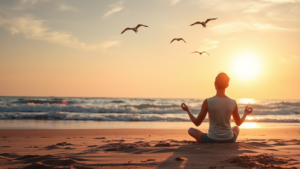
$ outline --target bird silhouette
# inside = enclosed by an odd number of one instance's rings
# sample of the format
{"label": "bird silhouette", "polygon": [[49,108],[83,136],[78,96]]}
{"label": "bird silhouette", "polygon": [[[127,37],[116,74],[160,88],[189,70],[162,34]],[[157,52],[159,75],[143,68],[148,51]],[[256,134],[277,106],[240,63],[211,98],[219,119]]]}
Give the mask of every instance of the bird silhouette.
{"label": "bird silhouette", "polygon": [[205,52],[207,51],[200,52],[196,51],[191,53],[199,53],[201,56],[203,53],[207,53],[210,57],[209,53]]}
{"label": "bird silhouette", "polygon": [[206,24],[210,21],[212,20],[216,20],[218,18],[211,18],[209,19],[208,19],[204,22],[199,22],[199,21],[192,24],[189,26],[193,26],[197,24],[201,24],[204,28],[206,28]]}
{"label": "bird silhouette", "polygon": [[139,32],[138,28],[142,26],[147,27],[148,27],[148,26],[140,24],[139,24],[135,27],[131,28],[127,28],[123,30],[121,34],[122,34],[126,31],[128,30],[132,30],[136,33]]}
{"label": "bird silhouette", "polygon": [[186,43],[184,39],[180,38],[175,38],[169,43],[171,43],[176,40],[179,41],[181,40],[185,42]]}

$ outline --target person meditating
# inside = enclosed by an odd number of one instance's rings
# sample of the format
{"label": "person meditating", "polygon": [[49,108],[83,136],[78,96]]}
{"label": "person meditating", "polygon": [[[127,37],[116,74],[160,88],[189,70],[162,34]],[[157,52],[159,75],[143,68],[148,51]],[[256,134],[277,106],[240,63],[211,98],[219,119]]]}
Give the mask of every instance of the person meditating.
{"label": "person meditating", "polygon": [[[196,143],[234,143],[239,135],[239,127],[244,121],[247,116],[252,113],[253,109],[247,106],[241,119],[238,113],[238,108],[235,100],[232,99],[225,95],[225,89],[229,86],[229,82],[230,78],[228,77],[226,73],[219,73],[215,79],[215,83],[216,95],[204,100],[202,107],[199,114],[196,119],[184,102],[181,105],[182,109],[187,112],[191,120],[196,126],[200,126],[206,116],[208,111],[209,123],[209,129],[207,134],[202,131],[194,128],[189,128],[188,132],[190,136],[196,139]],[[231,127],[230,122],[231,116],[232,114],[234,122],[238,126]]]}

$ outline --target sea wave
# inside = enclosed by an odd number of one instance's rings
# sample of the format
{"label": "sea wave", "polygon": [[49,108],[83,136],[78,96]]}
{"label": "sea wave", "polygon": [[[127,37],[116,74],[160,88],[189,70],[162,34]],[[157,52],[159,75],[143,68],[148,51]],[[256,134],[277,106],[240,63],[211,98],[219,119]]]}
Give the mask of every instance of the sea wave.
{"label": "sea wave", "polygon": [[128,106],[130,105],[124,106],[93,106],[78,104],[69,105],[57,104],[37,104],[29,103],[27,104],[0,104],[0,112],[71,112],[92,113],[125,113],[146,114],[152,113],[156,114],[175,113],[179,114],[183,112],[179,106],[176,107],[174,106],[156,106],[146,105]]}
{"label": "sea wave", "polygon": [[[179,105],[156,105],[148,104],[132,105],[110,106],[98,106],[79,104],[66,104],[68,105],[62,104],[39,104],[30,103],[26,104],[0,104],[0,114],[3,112],[63,112],[86,113],[118,113],[122,114],[122,113],[126,114],[130,113],[135,114],[186,114]],[[287,115],[300,114],[300,109],[296,107],[290,106],[286,107],[277,108],[279,107],[258,108],[254,108],[253,115]],[[191,111],[195,114],[199,114],[200,108],[198,107],[190,107]],[[240,106],[239,113],[243,115],[243,106]]]}
{"label": "sea wave", "polygon": [[67,101],[66,99],[58,98],[54,98],[52,99],[18,99],[18,101],[14,101],[11,103],[26,104],[31,104],[29,103],[34,104],[74,104],[77,102],[71,101]]}
{"label": "sea wave", "polygon": [[[139,98],[94,98],[84,97],[80,98],[70,97],[62,98],[64,97],[0,97],[0,119],[21,119],[50,120],[82,120],[105,121],[190,121],[188,115],[180,107],[181,103],[184,102],[188,105],[192,113],[197,116],[200,111],[203,101],[203,99],[179,99]],[[253,113],[247,117],[247,121],[258,122],[300,122],[300,100],[257,100],[251,104],[244,104],[238,101],[239,114],[242,115],[245,107],[250,105],[254,109]]]}
{"label": "sea wave", "polygon": [[0,119],[25,119],[46,120],[86,120],[107,121],[188,121],[188,119],[187,118],[179,117],[167,117],[159,115],[153,115],[145,114],[147,115],[131,114],[111,114],[113,113],[105,114],[86,114],[78,113],[58,112],[52,112],[48,113],[1,113],[0,115]]}
{"label": "sea wave", "polygon": [[[81,120],[104,121],[161,121],[178,122],[191,121],[187,115],[183,116],[170,114],[161,115],[157,114],[118,114],[110,113],[106,114],[80,113],[59,112],[41,113],[29,113],[13,112],[8,113],[0,113],[0,120],[9,119],[23,119],[46,120]],[[289,116],[285,118],[267,117],[261,116],[250,119],[247,119],[246,122],[294,122],[299,123],[300,119],[293,116]],[[208,122],[207,118],[203,122]]]}

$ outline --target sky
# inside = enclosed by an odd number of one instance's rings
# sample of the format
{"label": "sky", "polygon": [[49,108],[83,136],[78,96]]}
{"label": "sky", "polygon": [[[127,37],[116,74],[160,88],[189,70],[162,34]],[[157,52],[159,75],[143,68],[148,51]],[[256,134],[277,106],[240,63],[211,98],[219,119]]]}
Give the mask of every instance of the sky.
{"label": "sky", "polygon": [[[227,94],[230,98],[278,99],[300,99],[300,52],[299,48],[300,40],[300,0],[251,0],[247,1],[235,0],[226,1],[222,0],[93,0],[86,1],[77,0],[13,0],[0,2],[0,96],[50,96],[73,97],[127,97],[150,98],[206,98],[215,95],[214,80],[218,73],[224,72],[231,78]],[[208,18],[218,18],[207,23],[206,29],[199,25],[189,26],[194,22],[206,20]],[[139,27],[139,32],[127,31],[121,34],[126,27],[134,27],[138,24],[143,24],[149,27]],[[206,51],[211,55],[191,53],[195,51]],[[174,38],[182,38],[187,42],[179,41],[169,42]]]}

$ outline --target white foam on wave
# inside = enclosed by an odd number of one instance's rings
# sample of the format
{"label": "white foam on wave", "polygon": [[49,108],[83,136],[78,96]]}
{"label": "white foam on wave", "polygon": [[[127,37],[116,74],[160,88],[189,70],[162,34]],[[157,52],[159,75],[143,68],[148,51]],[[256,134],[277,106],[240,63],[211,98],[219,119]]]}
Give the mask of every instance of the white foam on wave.
{"label": "white foam on wave", "polygon": [[26,119],[47,120],[87,120],[108,121],[186,121],[190,120],[186,117],[182,117],[158,115],[144,114],[121,114],[109,113],[105,114],[77,113],[58,112],[42,113],[28,113],[12,112],[10,113],[1,113],[0,115],[0,119]]}
{"label": "white foam on wave", "polygon": [[[131,105],[121,106],[99,106],[80,104],[66,104],[68,105],[60,104],[39,104],[30,103],[26,104],[0,104],[0,114],[3,112],[64,112],[87,113],[118,113],[123,114],[121,113],[144,114],[187,114],[181,108],[180,106],[170,105],[169,106],[165,105],[160,106],[147,104],[138,105],[138,106],[134,105],[130,106]],[[300,114],[300,108],[293,106],[285,106],[281,108],[276,107],[258,108],[254,108],[253,115],[287,115]],[[191,107],[190,110],[195,114],[199,114],[200,108]],[[240,106],[239,111],[240,114],[243,114],[243,107]]]}
{"label": "white foam on wave", "polygon": [[134,106],[125,106],[127,107],[121,106],[95,106],[79,104],[64,105],[62,104],[37,104],[29,103],[27,104],[0,104],[0,112],[71,112],[92,113],[126,113],[147,114],[151,113],[158,114],[173,113],[178,114],[182,114],[183,112],[179,106],[176,108],[164,108],[167,106],[163,106],[163,108],[159,107],[153,107],[149,106],[148,108],[139,109]]}
{"label": "white foam on wave", "polygon": [[[190,121],[188,115],[184,114],[176,114],[178,115],[170,114],[134,114],[128,113],[124,114],[116,113],[81,113],[59,112],[36,113],[32,112],[30,113],[14,112],[10,112],[6,113],[0,113],[0,119],[24,119],[47,120],[81,120],[104,121],[171,121],[169,122],[175,121],[182,122],[186,121]],[[255,116],[250,119],[245,120],[251,122],[295,122],[300,123],[300,118],[296,116],[292,115],[280,116],[272,115],[270,116]],[[207,122],[208,120],[207,118],[203,121]]]}

